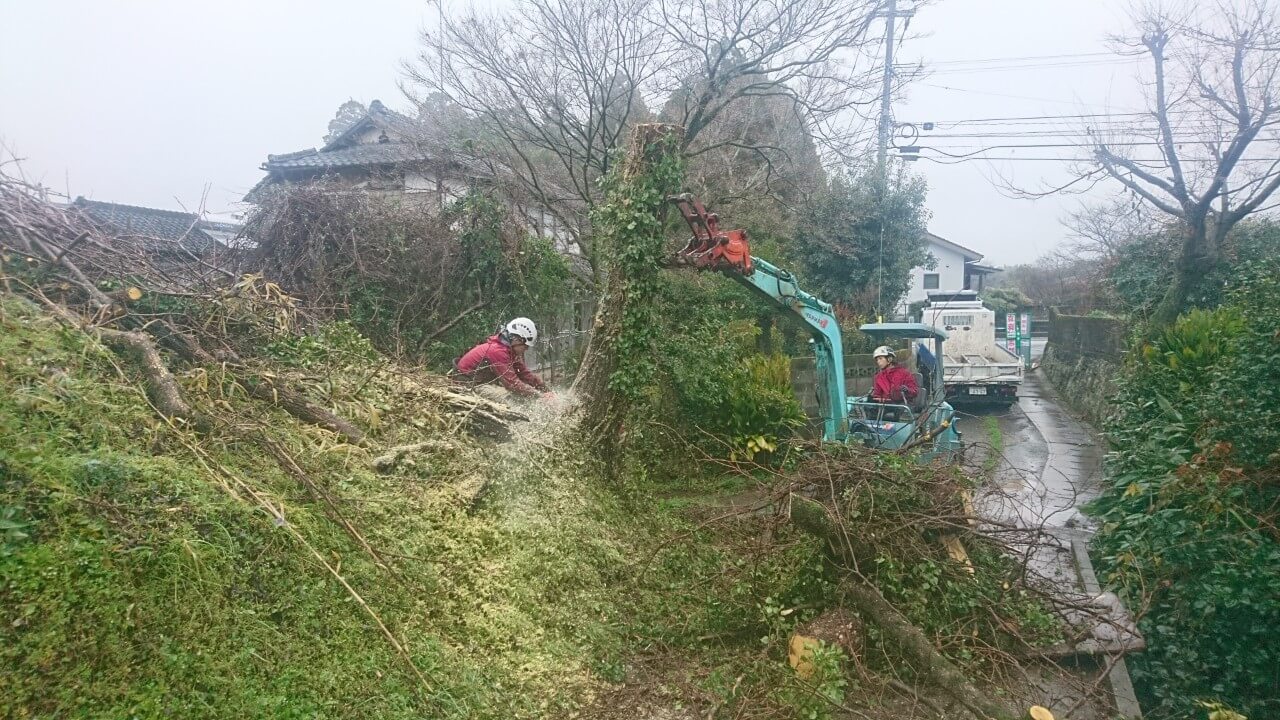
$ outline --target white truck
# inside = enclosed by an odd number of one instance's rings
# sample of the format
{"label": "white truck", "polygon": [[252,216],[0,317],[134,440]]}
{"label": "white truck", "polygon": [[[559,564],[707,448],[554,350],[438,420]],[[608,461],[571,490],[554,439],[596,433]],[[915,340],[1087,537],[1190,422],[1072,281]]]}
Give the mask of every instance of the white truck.
{"label": "white truck", "polygon": [[944,330],[948,335],[945,355],[942,359],[946,400],[953,405],[1001,404],[1010,406],[1018,400],[1018,389],[1023,377],[1023,363],[1018,356],[996,342],[996,314],[984,306],[974,290],[955,292],[930,292],[920,322]]}

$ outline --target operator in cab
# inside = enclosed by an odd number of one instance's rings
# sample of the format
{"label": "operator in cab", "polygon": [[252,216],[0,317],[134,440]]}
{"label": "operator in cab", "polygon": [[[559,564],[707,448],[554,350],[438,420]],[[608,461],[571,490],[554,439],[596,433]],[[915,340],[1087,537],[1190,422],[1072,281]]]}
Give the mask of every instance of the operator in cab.
{"label": "operator in cab", "polygon": [[897,364],[895,352],[887,346],[879,346],[872,354],[878,370],[874,378],[870,399],[875,402],[909,404],[919,394],[919,387],[913,373]]}
{"label": "operator in cab", "polygon": [[513,394],[523,397],[536,397],[540,395],[545,399],[554,398],[547,385],[525,365],[523,358],[528,347],[537,340],[537,328],[530,318],[518,317],[509,322],[496,333],[474,347],[454,361],[454,377],[464,383],[480,387],[491,386],[496,382]]}

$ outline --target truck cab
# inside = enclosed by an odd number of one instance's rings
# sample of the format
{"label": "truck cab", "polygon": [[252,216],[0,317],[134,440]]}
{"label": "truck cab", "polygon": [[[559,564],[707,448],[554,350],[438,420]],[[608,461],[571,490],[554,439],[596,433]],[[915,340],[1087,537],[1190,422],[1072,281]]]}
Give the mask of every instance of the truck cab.
{"label": "truck cab", "polygon": [[921,312],[921,323],[947,333],[948,339],[947,353],[940,359],[944,368],[943,384],[947,401],[954,405],[1011,405],[1017,402],[1018,390],[1023,378],[1023,362],[1018,356],[997,343],[995,313],[984,306],[974,290],[944,293],[930,292],[927,304]]}

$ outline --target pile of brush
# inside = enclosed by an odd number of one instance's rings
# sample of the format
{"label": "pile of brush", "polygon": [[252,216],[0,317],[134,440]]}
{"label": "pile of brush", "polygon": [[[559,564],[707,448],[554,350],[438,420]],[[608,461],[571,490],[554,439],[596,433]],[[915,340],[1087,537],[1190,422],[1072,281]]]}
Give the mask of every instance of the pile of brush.
{"label": "pile of brush", "polygon": [[[49,203],[37,189],[20,180],[0,174],[0,254],[3,290],[30,298],[69,326],[95,336],[144,371],[149,396],[160,415],[209,432],[218,421],[211,408],[192,406],[175,380],[174,371],[213,370],[257,400],[273,403],[304,422],[330,430],[349,443],[364,443],[367,431],[306,388],[315,378],[281,376],[264,350],[315,330],[320,322],[281,287],[258,274],[242,272],[247,257],[233,248],[219,247],[214,252],[195,254],[183,242],[129,233],[94,219],[78,207]],[[456,388],[439,377],[398,372],[400,385],[417,401],[436,408],[478,434],[503,437],[508,423],[523,416],[510,408]]]}

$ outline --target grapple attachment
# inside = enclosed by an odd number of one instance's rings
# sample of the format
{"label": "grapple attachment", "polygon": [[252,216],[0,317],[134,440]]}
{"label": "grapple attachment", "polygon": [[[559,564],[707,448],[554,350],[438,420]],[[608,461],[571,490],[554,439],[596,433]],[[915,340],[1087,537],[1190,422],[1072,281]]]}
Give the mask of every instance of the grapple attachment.
{"label": "grapple attachment", "polygon": [[693,233],[685,247],[676,254],[676,262],[700,269],[730,272],[749,276],[754,270],[746,231],[741,229],[724,231],[718,227],[718,214],[707,212],[702,203],[688,193],[670,196],[668,200],[677,206]]}

